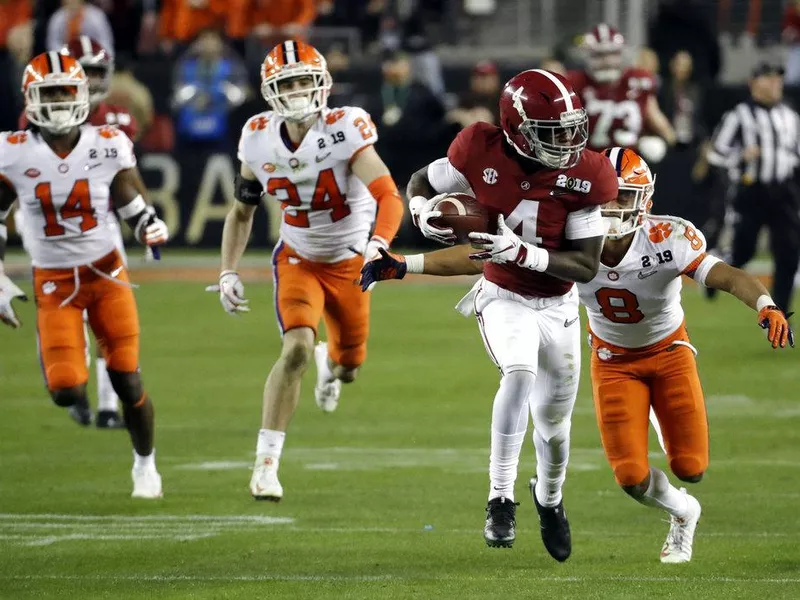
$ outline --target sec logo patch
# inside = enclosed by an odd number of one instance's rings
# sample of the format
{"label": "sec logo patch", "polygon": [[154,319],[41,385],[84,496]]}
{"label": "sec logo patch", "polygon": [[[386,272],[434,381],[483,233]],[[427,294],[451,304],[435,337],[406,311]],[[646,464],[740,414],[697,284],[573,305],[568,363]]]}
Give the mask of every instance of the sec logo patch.
{"label": "sec logo patch", "polygon": [[492,168],[485,168],[483,172],[483,179],[487,184],[492,185],[496,183],[498,178],[498,174],[496,170]]}

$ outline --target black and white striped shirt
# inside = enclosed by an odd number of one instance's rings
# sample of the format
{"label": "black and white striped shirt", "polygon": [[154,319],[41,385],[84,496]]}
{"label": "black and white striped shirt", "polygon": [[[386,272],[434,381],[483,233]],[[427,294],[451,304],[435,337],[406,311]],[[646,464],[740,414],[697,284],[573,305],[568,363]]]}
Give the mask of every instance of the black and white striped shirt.
{"label": "black and white striped shirt", "polygon": [[[708,161],[713,165],[727,168],[732,181],[760,182],[766,184],[783,182],[792,177],[795,168],[800,162],[800,115],[782,102],[770,107],[765,107],[750,100],[739,104],[724,115],[712,138],[712,147],[708,155]],[[752,146],[758,146],[760,150],[758,157],[745,161],[742,156],[743,149]]]}

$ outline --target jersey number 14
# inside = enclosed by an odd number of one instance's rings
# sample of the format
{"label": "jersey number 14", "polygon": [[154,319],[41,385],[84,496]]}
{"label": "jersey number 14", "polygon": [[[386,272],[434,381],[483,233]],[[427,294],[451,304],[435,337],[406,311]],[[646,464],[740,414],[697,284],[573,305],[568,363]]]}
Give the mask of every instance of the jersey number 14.
{"label": "jersey number 14", "polygon": [[[81,179],[76,181],[65,202],[58,213],[63,221],[81,216],[80,231],[85,232],[95,228],[98,224],[91,202],[88,179]],[[59,221],[53,201],[51,184],[47,182],[41,182],[34,189],[35,196],[40,203],[45,220],[44,232],[47,237],[54,237],[64,235],[66,231],[64,227]]]}

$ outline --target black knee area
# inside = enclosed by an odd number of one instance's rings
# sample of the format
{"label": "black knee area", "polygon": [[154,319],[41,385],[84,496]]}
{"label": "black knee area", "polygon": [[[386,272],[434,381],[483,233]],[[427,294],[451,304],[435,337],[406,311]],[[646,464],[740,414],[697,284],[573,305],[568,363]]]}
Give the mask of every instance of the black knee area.
{"label": "black knee area", "polygon": [[54,403],[60,407],[70,407],[77,404],[88,404],[88,399],[86,393],[86,385],[80,385],[72,387],[54,390],[50,390],[51,398]]}
{"label": "black knee area", "polygon": [[314,347],[303,343],[293,343],[283,350],[283,356],[287,370],[291,372],[305,371],[309,363]]}
{"label": "black knee area", "polygon": [[681,481],[689,483],[699,483],[702,479],[705,473],[701,472],[701,473],[693,475],[685,475],[675,474]]}
{"label": "black knee area", "polygon": [[645,480],[638,484],[634,485],[620,485],[621,489],[627,494],[633,498],[638,500],[642,498],[645,494],[649,486],[650,478],[649,473],[648,476]]}
{"label": "black knee area", "polygon": [[132,406],[140,401],[144,393],[141,377],[138,372],[124,372],[114,371],[109,369],[108,372],[110,380],[115,391],[123,405]]}

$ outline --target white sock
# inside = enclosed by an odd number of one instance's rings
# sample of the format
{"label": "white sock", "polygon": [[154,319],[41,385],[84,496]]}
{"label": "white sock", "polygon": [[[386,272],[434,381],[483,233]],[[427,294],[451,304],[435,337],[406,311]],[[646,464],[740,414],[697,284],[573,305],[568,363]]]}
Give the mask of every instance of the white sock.
{"label": "white sock", "polygon": [[504,497],[514,502],[514,487],[517,475],[519,458],[525,435],[525,431],[509,435],[502,434],[493,430],[491,434],[490,477],[489,500],[500,497]]}
{"label": "white sock", "polygon": [[683,518],[687,515],[689,506],[687,496],[678,489],[671,485],[667,476],[664,472],[651,466],[650,471],[650,483],[648,488],[644,495],[639,502],[647,506],[661,509],[678,518]]}
{"label": "white sock", "polygon": [[333,382],[336,378],[333,373],[330,364],[330,359],[327,353],[327,344],[326,347],[326,353],[325,360],[321,363],[323,364],[318,366],[318,383],[324,385]]}
{"label": "white sock", "polygon": [[155,469],[155,448],[149,455],[145,456],[139,456],[134,449],[134,457],[134,469]]}
{"label": "white sock", "polygon": [[513,371],[503,376],[493,404],[490,457],[490,477],[489,500],[499,497],[504,497],[514,501],[514,486],[517,475],[519,459],[527,425],[527,412],[528,396],[532,392],[536,377],[530,371]]}
{"label": "white sock", "polygon": [[562,489],[566,476],[566,470],[569,458],[569,428],[564,432],[560,433],[546,442],[537,429],[534,431],[533,438],[537,459],[537,480],[535,492],[537,499],[541,506],[550,507],[557,506],[562,499]]}
{"label": "white sock", "polygon": [[280,459],[285,439],[286,432],[266,429],[261,429],[258,434],[257,449],[256,453],[258,457],[268,457]]}
{"label": "white sock", "polygon": [[107,371],[105,358],[97,357],[95,363],[96,369],[98,396],[98,411],[109,411],[118,412],[118,397],[114,390],[109,376]]}

